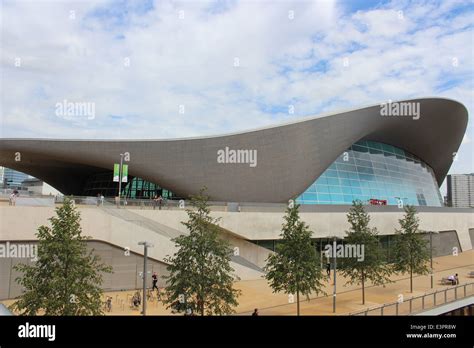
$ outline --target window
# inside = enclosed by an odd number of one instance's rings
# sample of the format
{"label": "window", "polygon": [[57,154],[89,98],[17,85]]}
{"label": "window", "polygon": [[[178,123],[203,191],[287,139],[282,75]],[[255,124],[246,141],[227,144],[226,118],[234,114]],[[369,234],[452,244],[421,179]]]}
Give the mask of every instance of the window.
{"label": "window", "polygon": [[358,142],[345,151],[349,155],[346,162],[342,155],[298,198],[298,202],[304,204],[349,204],[354,200],[366,201],[371,198],[387,199],[389,205],[395,205],[399,202],[393,197],[405,197],[404,202],[416,205],[442,206],[442,200],[433,171],[428,165],[412,154],[391,145],[368,140]]}

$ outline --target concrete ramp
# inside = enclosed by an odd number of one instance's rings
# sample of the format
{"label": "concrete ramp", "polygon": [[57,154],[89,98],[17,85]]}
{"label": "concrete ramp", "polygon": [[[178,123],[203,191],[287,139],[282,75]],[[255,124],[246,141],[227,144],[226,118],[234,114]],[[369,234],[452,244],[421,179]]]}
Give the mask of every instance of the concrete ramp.
{"label": "concrete ramp", "polygon": [[[181,231],[166,225],[155,220],[134,212],[132,210],[124,208],[119,208],[109,205],[99,207],[103,212],[128,223],[133,224],[139,227],[153,232],[167,239],[167,243],[173,243],[172,239],[182,235],[186,235],[186,231]],[[261,267],[244,257],[240,255],[233,255],[231,258],[231,265],[234,269],[237,276],[242,280],[260,279],[264,273]],[[243,239],[240,239],[237,244],[234,236],[229,240],[225,234],[227,233],[222,227],[220,232],[224,234],[224,239],[226,239],[234,246],[238,245],[240,251],[245,252],[242,248],[247,249],[252,248],[259,248],[259,247]]]}

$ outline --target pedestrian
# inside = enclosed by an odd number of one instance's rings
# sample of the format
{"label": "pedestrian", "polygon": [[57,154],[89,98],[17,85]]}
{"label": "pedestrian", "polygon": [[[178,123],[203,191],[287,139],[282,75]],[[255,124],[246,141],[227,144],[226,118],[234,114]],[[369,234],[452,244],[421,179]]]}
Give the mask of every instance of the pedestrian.
{"label": "pedestrian", "polygon": [[156,194],[153,199],[153,210],[157,209],[156,208],[157,203],[158,199],[158,197]]}
{"label": "pedestrian", "polygon": [[104,205],[104,200],[105,198],[102,193],[100,196],[101,207],[102,206]]}
{"label": "pedestrian", "polygon": [[458,275],[456,272],[454,279],[455,277],[455,285],[459,285],[459,280]]}
{"label": "pedestrian", "polygon": [[159,209],[160,210],[161,210],[163,201],[163,199],[161,195],[158,197]]}
{"label": "pedestrian", "polygon": [[327,262],[326,268],[326,272],[329,279],[330,278],[330,274],[331,268],[330,262]]}
{"label": "pedestrian", "polygon": [[96,202],[98,208],[100,204],[100,193],[98,193],[97,196],[97,201]]}
{"label": "pedestrian", "polygon": [[259,316],[258,308],[255,308],[253,314],[252,312],[252,316]]}
{"label": "pedestrian", "polygon": [[158,279],[157,277],[157,273],[155,272],[153,272],[152,279],[152,292],[155,288],[159,294],[159,290],[157,286]]}

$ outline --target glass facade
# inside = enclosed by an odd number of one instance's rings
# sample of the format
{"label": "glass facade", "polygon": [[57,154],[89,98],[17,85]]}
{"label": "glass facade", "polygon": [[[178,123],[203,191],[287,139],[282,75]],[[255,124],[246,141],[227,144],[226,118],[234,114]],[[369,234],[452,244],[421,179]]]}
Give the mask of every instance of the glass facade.
{"label": "glass facade", "polygon": [[[122,183],[121,190],[121,196],[134,199],[145,199],[152,198],[156,195],[160,195],[164,198],[172,198],[173,194],[169,191],[160,187],[160,186],[137,177],[128,176],[129,181],[125,183]],[[96,174],[89,177],[84,187],[82,195],[87,196],[95,196],[100,193],[106,197],[113,197],[117,196],[119,183],[113,181],[113,175],[112,171]]]}
{"label": "glass facade", "polygon": [[442,206],[442,198],[432,169],[419,158],[408,152],[391,145],[370,141],[359,141],[338,157],[336,161],[304,192],[295,200],[300,204],[352,204],[352,201],[358,199],[367,204],[372,199],[385,201],[389,205],[398,205],[400,200],[406,205],[423,206]]}
{"label": "glass facade", "polygon": [[22,186],[22,182],[30,177],[29,176],[29,175],[12,169],[6,168],[4,168],[3,173],[3,180],[2,180],[4,187],[9,188],[16,189],[20,189]]}
{"label": "glass facade", "polygon": [[[382,255],[386,262],[393,262],[394,258],[393,245],[394,245],[396,236],[394,235],[377,235],[382,251]],[[324,256],[324,251],[327,244],[332,245],[334,238],[312,238],[312,243],[316,250],[319,254],[323,262],[325,264],[327,259]],[[251,240],[251,242],[257,245],[265,248],[272,251],[276,251],[281,240]],[[345,245],[344,239],[337,239],[337,245]]]}

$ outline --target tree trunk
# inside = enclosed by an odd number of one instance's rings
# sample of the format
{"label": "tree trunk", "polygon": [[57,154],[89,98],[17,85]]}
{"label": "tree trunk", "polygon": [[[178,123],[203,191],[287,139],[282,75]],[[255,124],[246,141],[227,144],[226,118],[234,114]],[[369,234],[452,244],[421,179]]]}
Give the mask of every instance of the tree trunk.
{"label": "tree trunk", "polygon": [[297,289],[297,316],[301,315],[300,314],[300,306],[299,293],[299,289]]}

